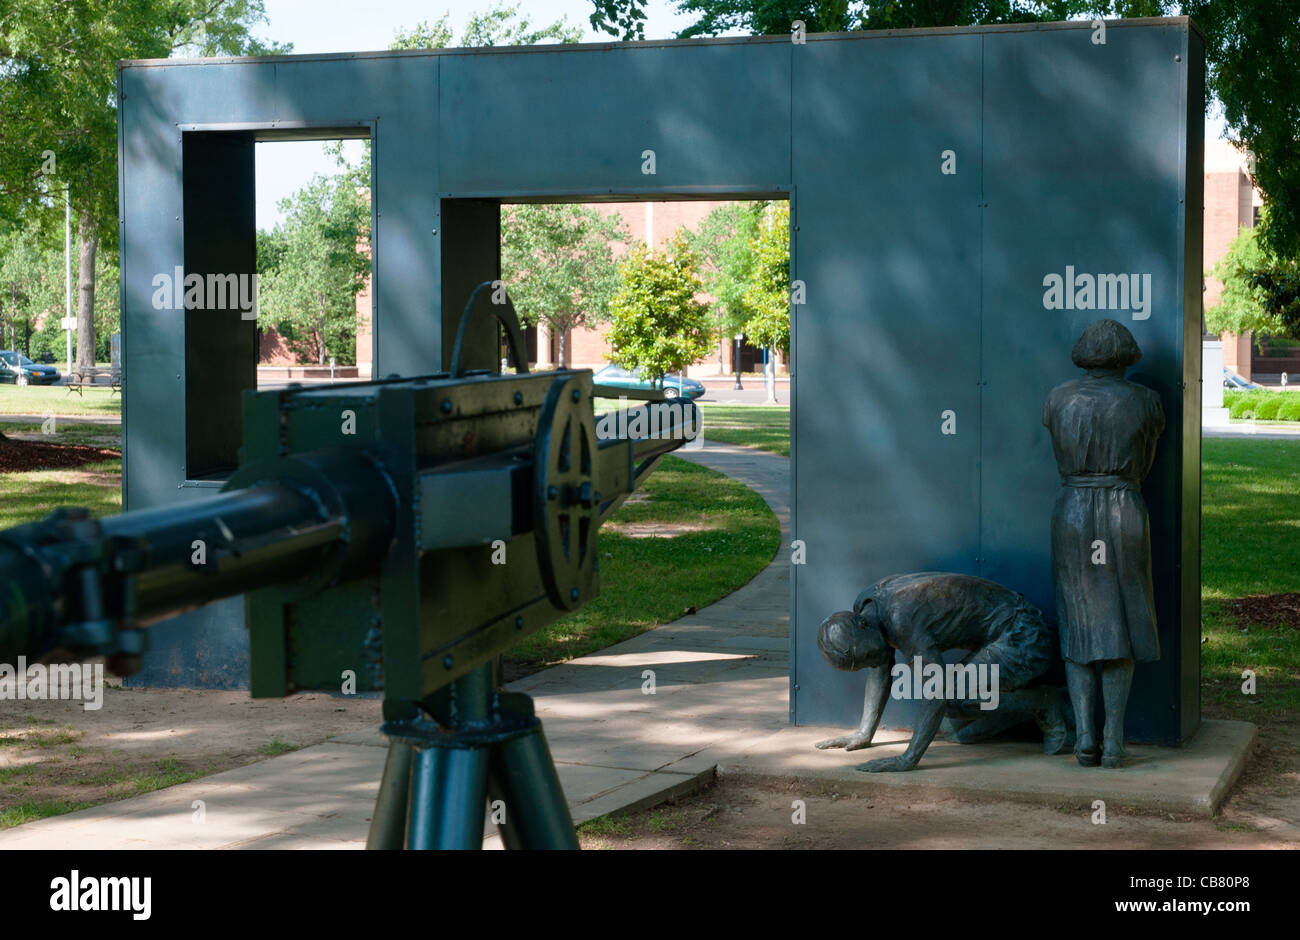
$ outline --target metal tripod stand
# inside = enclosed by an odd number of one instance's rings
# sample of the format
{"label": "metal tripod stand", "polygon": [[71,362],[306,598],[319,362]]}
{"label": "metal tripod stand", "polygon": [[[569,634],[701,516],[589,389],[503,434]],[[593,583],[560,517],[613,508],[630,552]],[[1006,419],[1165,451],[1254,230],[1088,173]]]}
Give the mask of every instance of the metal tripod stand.
{"label": "metal tripod stand", "polygon": [[432,718],[385,722],[381,729],[389,740],[389,750],[367,842],[367,849],[476,849],[482,846],[485,812],[490,798],[505,847],[512,849],[578,849],[576,833],[539,720],[535,716],[530,696],[497,690],[493,663],[477,668],[432,696],[426,709]]}

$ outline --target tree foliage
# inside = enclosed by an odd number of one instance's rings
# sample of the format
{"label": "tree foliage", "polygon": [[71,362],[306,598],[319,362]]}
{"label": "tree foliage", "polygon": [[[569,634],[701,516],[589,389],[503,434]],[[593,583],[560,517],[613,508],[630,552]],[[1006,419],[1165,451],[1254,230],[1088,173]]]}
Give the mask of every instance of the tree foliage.
{"label": "tree foliage", "polygon": [[1237,237],[1230,243],[1228,251],[1208,273],[1220,281],[1223,286],[1220,302],[1204,311],[1207,331],[1217,334],[1226,332],[1241,335],[1251,331],[1257,334],[1276,332],[1283,326],[1280,321],[1267,313],[1263,302],[1262,293],[1252,282],[1253,274],[1266,266],[1265,254],[1258,241],[1256,228],[1242,227]]}
{"label": "tree foliage", "polygon": [[[61,324],[65,311],[65,258],[63,242],[47,238],[36,228],[14,228],[0,237],[0,346],[17,349],[35,359],[50,354],[57,362],[65,359],[66,341]],[[115,257],[101,252],[97,258],[94,313],[96,342],[94,357],[99,362],[109,361],[112,334],[120,331],[119,274]],[[71,247],[75,255],[80,248],[75,236]]]}
{"label": "tree foliage", "polygon": [[627,242],[630,238],[619,215],[608,216],[586,206],[549,204],[508,206],[503,210],[502,277],[522,324],[529,326],[544,321],[560,340],[559,360],[562,367],[568,363],[568,342],[572,330],[607,320],[610,301],[620,282],[611,242]]}
{"label": "tree foliage", "polygon": [[744,330],[751,342],[761,347],[776,348],[788,355],[790,336],[790,291],[789,264],[790,224],[788,203],[776,203],[768,208],[758,232],[750,241],[754,262],[751,275],[745,286],[745,299],[751,313]]}
{"label": "tree foliage", "polygon": [[709,306],[696,298],[704,286],[696,273],[699,261],[681,229],[660,250],[652,251],[639,242],[619,266],[622,283],[610,304],[611,328],[608,337],[613,361],[627,369],[639,371],[648,378],[660,383],[668,373],[679,372],[711,351]]}
{"label": "tree foliage", "polygon": [[309,185],[278,205],[286,218],[274,231],[258,233],[258,294],[259,320],[274,325],[292,346],[308,353],[318,364],[325,364],[331,355],[340,363],[351,363],[355,355],[356,297],[370,274],[370,260],[364,250],[369,238],[369,204],[345,173],[334,177],[316,176]]}
{"label": "tree foliage", "polygon": [[746,299],[746,289],[753,275],[754,264],[753,241],[759,233],[766,202],[730,202],[713,209],[687,237],[692,249],[700,260],[700,275],[706,290],[714,299],[711,309],[717,340],[727,339],[744,330],[753,310]]}
{"label": "tree foliage", "polygon": [[1261,236],[1267,225],[1271,209],[1266,207],[1261,214],[1260,226],[1256,228],[1243,227],[1224,255],[1209,273],[1223,283],[1223,292],[1219,304],[1205,312],[1206,328],[1215,333],[1229,332],[1240,335],[1250,331],[1258,342],[1264,335],[1300,338],[1300,264],[1293,260],[1280,259],[1267,247]]}
{"label": "tree foliage", "polygon": [[422,21],[410,30],[399,30],[390,48],[396,50],[425,49],[440,49],[454,46],[467,47],[484,47],[539,44],[549,41],[574,44],[582,39],[582,30],[578,27],[569,25],[565,16],[547,26],[536,28],[527,14],[521,14],[521,4],[499,2],[486,11],[471,15],[459,42],[454,42],[449,13],[444,13],[436,22]]}
{"label": "tree foliage", "polygon": [[1278,258],[1300,259],[1300,113],[1300,85],[1295,66],[1300,60],[1300,13],[1294,0],[1193,0],[1186,5],[1187,11],[1205,31],[1207,39],[1208,88],[1223,106],[1225,122],[1235,138],[1255,156],[1253,178],[1270,207],[1269,221],[1263,223],[1258,237],[1263,247]]}
{"label": "tree foliage", "polygon": [[117,237],[117,173],[116,64],[121,59],[164,58],[178,52],[194,55],[241,55],[287,51],[288,47],[268,46],[252,37],[251,27],[266,20],[262,0],[75,0],[25,0],[0,7],[0,167],[0,225],[52,228],[55,214],[39,211],[69,192],[81,247],[78,281],[78,364],[91,365],[96,351],[94,303],[99,245],[113,250]]}
{"label": "tree foliage", "polygon": [[39,330],[39,317],[48,312],[61,319],[64,305],[64,287],[63,260],[61,252],[56,255],[34,229],[15,229],[0,236],[0,345],[19,350],[31,356],[30,336]]}

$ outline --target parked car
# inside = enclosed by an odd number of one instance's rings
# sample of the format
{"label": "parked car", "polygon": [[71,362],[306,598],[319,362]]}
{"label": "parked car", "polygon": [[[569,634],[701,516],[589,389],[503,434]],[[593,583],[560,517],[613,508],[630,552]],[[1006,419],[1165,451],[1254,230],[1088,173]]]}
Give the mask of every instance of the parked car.
{"label": "parked car", "polygon": [[[651,380],[642,376],[639,372],[632,372],[615,365],[609,365],[596,372],[593,379],[596,384],[632,389],[651,390],[658,390],[661,388]],[[702,397],[706,389],[699,381],[685,377],[666,376],[661,391],[666,399],[674,399],[680,396],[692,400]]]}
{"label": "parked car", "polygon": [[57,369],[51,366],[38,364],[17,351],[0,351],[0,383],[9,383],[21,386],[54,384],[60,380],[61,375]]}
{"label": "parked car", "polygon": [[1233,389],[1263,389],[1262,385],[1250,381],[1225,367],[1223,370],[1223,384],[1224,388]]}

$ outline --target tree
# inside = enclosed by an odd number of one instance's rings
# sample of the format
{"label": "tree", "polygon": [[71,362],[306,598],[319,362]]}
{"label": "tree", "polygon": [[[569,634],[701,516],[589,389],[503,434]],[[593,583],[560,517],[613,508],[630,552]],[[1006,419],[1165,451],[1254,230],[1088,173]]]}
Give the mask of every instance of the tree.
{"label": "tree", "polygon": [[1258,240],[1276,258],[1300,260],[1300,136],[1295,132],[1300,123],[1300,85],[1294,65],[1300,60],[1300,16],[1295,3],[1272,0],[1191,0],[1184,7],[1205,32],[1207,41],[1207,87],[1223,106],[1225,123],[1237,141],[1255,157],[1252,177],[1271,209],[1268,221],[1261,223]]}
{"label": "tree", "polygon": [[[1151,0],[1131,2],[1103,3],[1072,0],[1033,3],[1020,0],[895,0],[885,3],[856,0],[678,0],[678,12],[699,14],[698,20],[679,33],[679,37],[713,36],[738,29],[757,35],[778,35],[792,32],[794,21],[803,21],[807,32],[827,32],[860,29],[889,29],[1062,20],[1090,13],[1096,8],[1128,7],[1142,11],[1122,15],[1161,15],[1149,11],[1170,5]],[[645,0],[592,0],[594,11],[590,18],[592,28],[627,40],[644,38]]]}
{"label": "tree", "polygon": [[545,322],[559,339],[559,366],[564,369],[568,361],[569,336],[574,329],[606,320],[610,301],[620,282],[610,243],[630,240],[619,215],[606,216],[589,207],[577,205],[512,205],[503,210],[502,276],[523,325]]}
{"label": "tree", "polygon": [[[753,343],[770,350],[777,349],[788,355],[790,336],[790,306],[789,251],[790,237],[788,204],[783,203],[770,206],[757,235],[750,241],[754,262],[751,277],[745,288],[746,303],[752,313],[744,330]],[[775,368],[766,370],[765,378],[769,400],[775,401]]]}
{"label": "tree", "polygon": [[547,26],[535,29],[529,16],[520,14],[520,3],[508,4],[499,2],[489,10],[471,15],[459,43],[453,43],[453,33],[449,24],[450,14],[446,13],[433,23],[422,21],[410,30],[399,30],[390,48],[396,50],[447,48],[456,45],[462,47],[482,47],[541,44],[549,40],[564,43],[581,42],[582,32],[580,28],[568,25],[565,16]]}
{"label": "tree", "polygon": [[62,253],[53,251],[49,245],[42,243],[39,232],[32,228],[16,228],[0,237],[0,345],[31,355],[30,338],[42,313],[57,311],[55,318],[61,318],[64,299]]}
{"label": "tree", "polygon": [[[689,243],[701,260],[701,277],[707,291],[714,299],[711,309],[717,338],[722,341],[742,332],[752,313],[745,299],[745,290],[751,279],[754,261],[751,242],[758,235],[766,202],[731,202],[715,208],[701,222],[695,232],[688,234]],[[720,341],[719,350],[719,366],[721,371],[722,355]]]}
{"label": "tree", "polygon": [[638,243],[619,266],[622,283],[610,304],[611,329],[608,335],[613,361],[627,369],[637,371],[660,384],[666,374],[681,371],[707,354],[710,348],[710,318],[708,305],[697,299],[704,287],[696,273],[699,261],[680,229],[659,251],[653,251]]}
{"label": "tree", "polygon": [[308,186],[278,205],[286,219],[275,231],[258,233],[259,313],[301,345],[306,345],[321,366],[331,354],[344,363],[355,355],[350,340],[354,337],[356,298],[370,272],[370,259],[362,249],[369,239],[369,205],[347,174],[330,177],[317,175]]}
{"label": "tree", "polygon": [[1228,332],[1241,335],[1252,331],[1257,342],[1265,335],[1286,335],[1300,339],[1300,265],[1293,261],[1278,260],[1261,241],[1260,234],[1271,210],[1266,208],[1261,215],[1261,227],[1255,228],[1243,227],[1229,246],[1229,250],[1208,273],[1224,284],[1220,302],[1205,312],[1206,329],[1214,333]]}
{"label": "tree", "polygon": [[22,0],[0,12],[0,120],[6,131],[0,138],[0,221],[28,225],[49,224],[36,209],[70,196],[79,245],[77,364],[92,366],[96,350],[94,312],[96,261],[101,244],[112,249],[117,239],[117,165],[116,62],[121,59],[164,58],[178,51],[201,55],[263,54],[286,51],[290,47],[266,46],[251,36],[250,27],[266,20],[262,0],[120,0],[111,4],[86,0]]}
{"label": "tree", "polygon": [[625,41],[644,40],[645,8],[645,0],[593,0],[594,11],[589,18],[589,23],[593,29],[619,38]]}

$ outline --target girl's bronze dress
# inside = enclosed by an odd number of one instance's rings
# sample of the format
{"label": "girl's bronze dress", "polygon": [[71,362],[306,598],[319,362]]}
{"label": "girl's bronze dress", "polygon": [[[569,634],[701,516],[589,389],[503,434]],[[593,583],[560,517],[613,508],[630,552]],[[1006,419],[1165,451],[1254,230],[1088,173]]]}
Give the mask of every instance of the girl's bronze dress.
{"label": "girl's bronze dress", "polygon": [[1151,467],[1165,420],[1159,396],[1148,388],[1126,381],[1118,373],[1097,371],[1053,389],[1044,406],[1043,423],[1050,431],[1062,484],[1052,518],[1051,545],[1062,654],[1066,661],[1082,664],[1103,660],[1154,661],[1160,656],[1153,599],[1148,512],[1139,487]]}

